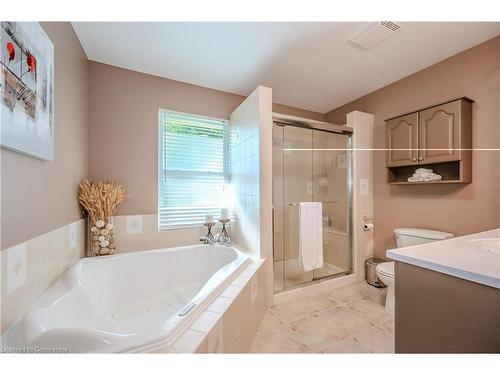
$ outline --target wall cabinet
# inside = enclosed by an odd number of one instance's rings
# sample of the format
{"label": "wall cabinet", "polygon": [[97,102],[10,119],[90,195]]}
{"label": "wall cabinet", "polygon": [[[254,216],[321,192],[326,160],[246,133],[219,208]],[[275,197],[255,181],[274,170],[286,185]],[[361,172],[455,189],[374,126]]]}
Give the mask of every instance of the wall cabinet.
{"label": "wall cabinet", "polygon": [[419,124],[418,113],[413,113],[408,115],[402,116],[394,119],[388,120],[386,125],[387,149],[387,166],[401,166],[417,164],[418,134],[418,130]]}
{"label": "wall cabinet", "polygon": [[427,166],[442,174],[444,180],[424,183],[464,183],[471,182],[472,146],[472,100],[467,98],[462,98],[386,120],[386,141],[387,145],[386,158],[388,170],[388,183],[395,184],[410,184],[406,179],[419,167]]}

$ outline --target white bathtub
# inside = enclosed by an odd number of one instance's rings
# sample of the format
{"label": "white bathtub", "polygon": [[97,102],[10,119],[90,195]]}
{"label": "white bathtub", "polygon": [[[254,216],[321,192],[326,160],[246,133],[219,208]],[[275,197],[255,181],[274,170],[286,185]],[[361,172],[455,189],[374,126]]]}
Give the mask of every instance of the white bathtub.
{"label": "white bathtub", "polygon": [[237,249],[220,246],[197,245],[193,246],[121,254],[99,258],[86,258],[79,261],[58,280],[21,320],[17,322],[4,333],[1,344],[3,348],[62,348],[72,352],[140,352],[172,343],[239,273],[251,260]]}

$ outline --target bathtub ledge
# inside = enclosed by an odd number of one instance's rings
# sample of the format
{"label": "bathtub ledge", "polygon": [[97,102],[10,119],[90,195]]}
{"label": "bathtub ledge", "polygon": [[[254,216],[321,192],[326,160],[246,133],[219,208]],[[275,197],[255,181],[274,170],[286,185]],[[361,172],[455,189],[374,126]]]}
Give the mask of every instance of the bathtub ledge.
{"label": "bathtub ledge", "polygon": [[[208,347],[207,342],[211,342],[212,335],[217,335],[217,324],[223,324],[224,315],[238,296],[251,281],[254,276],[264,263],[264,259],[252,259],[252,261],[237,277],[191,325],[173,344],[162,348],[158,348],[149,353],[213,353],[212,348]],[[223,342],[222,344],[217,352],[223,351]]]}

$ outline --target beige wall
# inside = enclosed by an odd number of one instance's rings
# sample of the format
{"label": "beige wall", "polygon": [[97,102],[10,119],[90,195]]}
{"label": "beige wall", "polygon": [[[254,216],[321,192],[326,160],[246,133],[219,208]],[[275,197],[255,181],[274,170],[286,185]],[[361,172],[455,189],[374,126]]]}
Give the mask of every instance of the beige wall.
{"label": "beige wall", "polygon": [[[500,148],[500,36],[416,73],[326,114],[326,120],[335,123],[345,123],[345,115],[355,109],[375,114],[374,146],[378,148],[385,148],[385,119],[461,96],[467,96],[475,100],[473,107],[473,148]],[[420,227],[447,231],[460,235],[486,230],[500,226],[500,151],[476,151],[473,155],[473,183],[464,185],[390,186],[386,182],[385,152],[376,150],[374,157],[374,186],[375,256],[384,257],[386,250],[396,246],[392,231],[398,227]]]}
{"label": "beige wall", "polygon": [[54,161],[43,161],[4,149],[0,150],[1,162],[1,202],[2,206],[1,219],[1,248],[4,249],[60,227],[81,218],[76,198],[77,185],[88,174],[88,61],[70,24],[65,22],[55,23],[41,23],[54,45],[55,63],[55,101],[54,105],[55,111],[54,121],[55,131]]}
{"label": "beige wall", "polygon": [[[123,204],[119,214],[143,214],[156,212],[157,198],[157,118],[158,108],[228,119],[230,114],[245,98],[241,96],[132,71],[90,61],[90,79],[89,84],[90,102],[89,121],[90,125],[89,172],[91,179],[111,179],[126,185],[132,198]],[[322,120],[324,115],[275,104],[273,111]]]}
{"label": "beige wall", "polygon": [[[353,129],[353,148],[363,149],[363,151],[356,151],[353,155],[353,192],[353,210],[352,214],[353,226],[352,230],[353,250],[353,268],[356,275],[356,279],[360,281],[366,278],[364,267],[365,259],[373,257],[374,250],[374,230],[366,231],[361,227],[366,223],[365,218],[369,219],[374,217],[373,174],[373,164],[374,152],[369,150],[374,148],[374,115],[357,111],[350,112],[347,116],[347,125]],[[361,188],[362,184],[366,186],[366,190]]]}

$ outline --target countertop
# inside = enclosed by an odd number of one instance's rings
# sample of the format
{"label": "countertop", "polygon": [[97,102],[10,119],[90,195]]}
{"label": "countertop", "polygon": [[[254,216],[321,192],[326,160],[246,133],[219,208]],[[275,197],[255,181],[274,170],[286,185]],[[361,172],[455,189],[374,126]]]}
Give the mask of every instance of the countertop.
{"label": "countertop", "polygon": [[496,229],[460,237],[418,245],[388,250],[386,255],[391,259],[432,270],[499,289],[500,289],[500,228]]}

